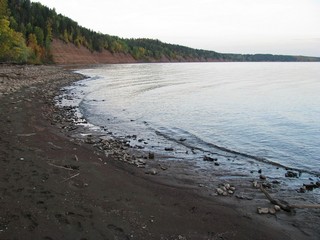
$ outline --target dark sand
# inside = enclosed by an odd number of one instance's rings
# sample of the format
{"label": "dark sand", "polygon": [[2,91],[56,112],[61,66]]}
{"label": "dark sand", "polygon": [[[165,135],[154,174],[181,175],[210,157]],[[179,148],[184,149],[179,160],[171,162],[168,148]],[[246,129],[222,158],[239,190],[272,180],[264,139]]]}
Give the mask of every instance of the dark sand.
{"label": "dark sand", "polygon": [[[81,76],[53,66],[15,66],[1,65],[0,71],[0,239],[118,239],[238,239],[319,239],[319,233],[313,230],[305,231],[293,226],[291,222],[277,221],[277,216],[256,214],[251,201],[237,200],[233,197],[229,199],[214,195],[204,194],[199,188],[156,175],[147,175],[140,169],[125,163],[106,157],[91,144],[69,137],[70,129],[67,131],[69,119],[61,120],[64,113],[54,107],[53,99],[58,93],[60,87],[82,78]],[[299,222],[299,216],[294,217]]]}

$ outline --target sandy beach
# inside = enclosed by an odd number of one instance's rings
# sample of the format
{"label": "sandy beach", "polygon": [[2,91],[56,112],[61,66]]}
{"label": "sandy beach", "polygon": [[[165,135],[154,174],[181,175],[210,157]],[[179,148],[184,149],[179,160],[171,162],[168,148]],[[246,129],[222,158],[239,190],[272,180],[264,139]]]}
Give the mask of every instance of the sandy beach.
{"label": "sandy beach", "polygon": [[[234,196],[222,197],[192,182],[174,177],[173,174],[180,174],[187,165],[183,165],[180,169],[173,167],[162,173],[153,174],[151,170],[155,168],[161,172],[161,167],[156,160],[150,160],[150,174],[146,174],[146,170],[123,161],[122,151],[125,147],[122,143],[102,138],[98,136],[79,138],[73,137],[81,132],[81,127],[75,125],[73,119],[73,109],[66,107],[61,109],[56,106],[54,100],[62,87],[85,77],[59,66],[48,66],[0,65],[0,233],[0,239],[110,239],[249,239],[319,239],[320,235],[318,227],[319,209],[303,210],[292,213],[279,212],[274,215],[270,214],[259,215],[256,211],[257,207],[274,207],[258,189],[252,189],[259,196],[256,200],[240,199]],[[238,183],[236,191],[251,189],[251,183]],[[119,159],[111,155],[106,157],[104,153],[105,148],[119,152]],[[314,221],[313,225],[306,225],[302,216]]]}

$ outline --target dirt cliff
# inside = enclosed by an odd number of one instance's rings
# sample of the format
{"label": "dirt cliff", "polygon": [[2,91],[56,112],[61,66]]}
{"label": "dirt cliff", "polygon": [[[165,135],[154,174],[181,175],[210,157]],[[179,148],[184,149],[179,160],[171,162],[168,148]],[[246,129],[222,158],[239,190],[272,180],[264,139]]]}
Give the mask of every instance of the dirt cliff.
{"label": "dirt cliff", "polygon": [[78,47],[71,43],[66,43],[58,39],[54,39],[52,43],[51,50],[53,57],[54,62],[58,64],[95,64],[99,63],[103,64],[112,63],[133,63],[137,62],[130,54],[118,53],[112,53],[106,50],[99,52],[92,52],[83,46]]}
{"label": "dirt cliff", "polygon": [[205,62],[222,61],[216,59],[194,58],[184,58],[179,56],[174,59],[169,59],[164,56],[160,59],[148,59],[144,61],[138,61],[129,54],[119,53],[112,53],[108,50],[104,50],[101,52],[92,52],[83,46],[78,47],[71,43],[66,43],[63,41],[58,39],[54,39],[52,43],[51,50],[53,57],[53,61],[58,64],[105,64],[126,63],[149,62]]}

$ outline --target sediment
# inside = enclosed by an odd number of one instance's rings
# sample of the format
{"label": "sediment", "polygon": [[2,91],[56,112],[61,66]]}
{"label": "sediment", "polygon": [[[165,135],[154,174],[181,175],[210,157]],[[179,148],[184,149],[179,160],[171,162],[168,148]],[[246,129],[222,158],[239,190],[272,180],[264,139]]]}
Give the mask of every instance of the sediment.
{"label": "sediment", "polygon": [[[24,66],[0,65],[0,72],[0,239],[238,239],[318,239],[320,233],[312,228],[302,229],[277,221],[274,215],[267,217],[252,212],[255,207],[250,200],[239,200],[232,196],[224,199],[213,193],[183,181],[177,182],[160,173],[154,174],[151,169],[149,174],[124,160],[120,150],[124,147],[121,143],[99,137],[73,138],[73,131],[79,131],[72,118],[72,109],[58,108],[55,104],[54,98],[58,95],[60,88],[84,77],[58,66]],[[120,155],[118,160],[113,155],[105,156],[104,150],[118,151]],[[267,204],[265,200],[260,199],[259,205]],[[295,217],[295,224],[299,223],[299,217]],[[290,218],[290,215],[280,215],[280,217]],[[149,161],[156,161],[152,156]],[[235,189],[241,187],[240,182]],[[146,164],[141,161],[137,164]]]}

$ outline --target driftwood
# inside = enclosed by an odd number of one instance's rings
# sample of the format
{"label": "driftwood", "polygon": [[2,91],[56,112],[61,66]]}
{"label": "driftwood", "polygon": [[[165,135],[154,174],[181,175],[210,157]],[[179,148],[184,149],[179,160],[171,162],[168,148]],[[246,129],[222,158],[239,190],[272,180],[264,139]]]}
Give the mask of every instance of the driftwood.
{"label": "driftwood", "polygon": [[79,160],[77,156],[78,155],[74,155],[76,161],[80,161]]}
{"label": "driftwood", "polygon": [[65,182],[80,175],[80,173],[78,173],[62,181],[61,183]]}
{"label": "driftwood", "polygon": [[287,203],[287,202],[272,198],[270,194],[262,187],[264,186],[260,186],[260,190],[264,193],[267,198],[272,204],[280,206],[281,209],[285,211],[290,212],[294,209],[297,208],[303,208],[316,209],[320,209],[320,204],[305,205],[295,204],[291,205]]}
{"label": "driftwood", "polygon": [[50,163],[48,163],[48,165],[59,168],[71,171],[74,171],[76,169],[68,168],[63,166],[57,165]]}

